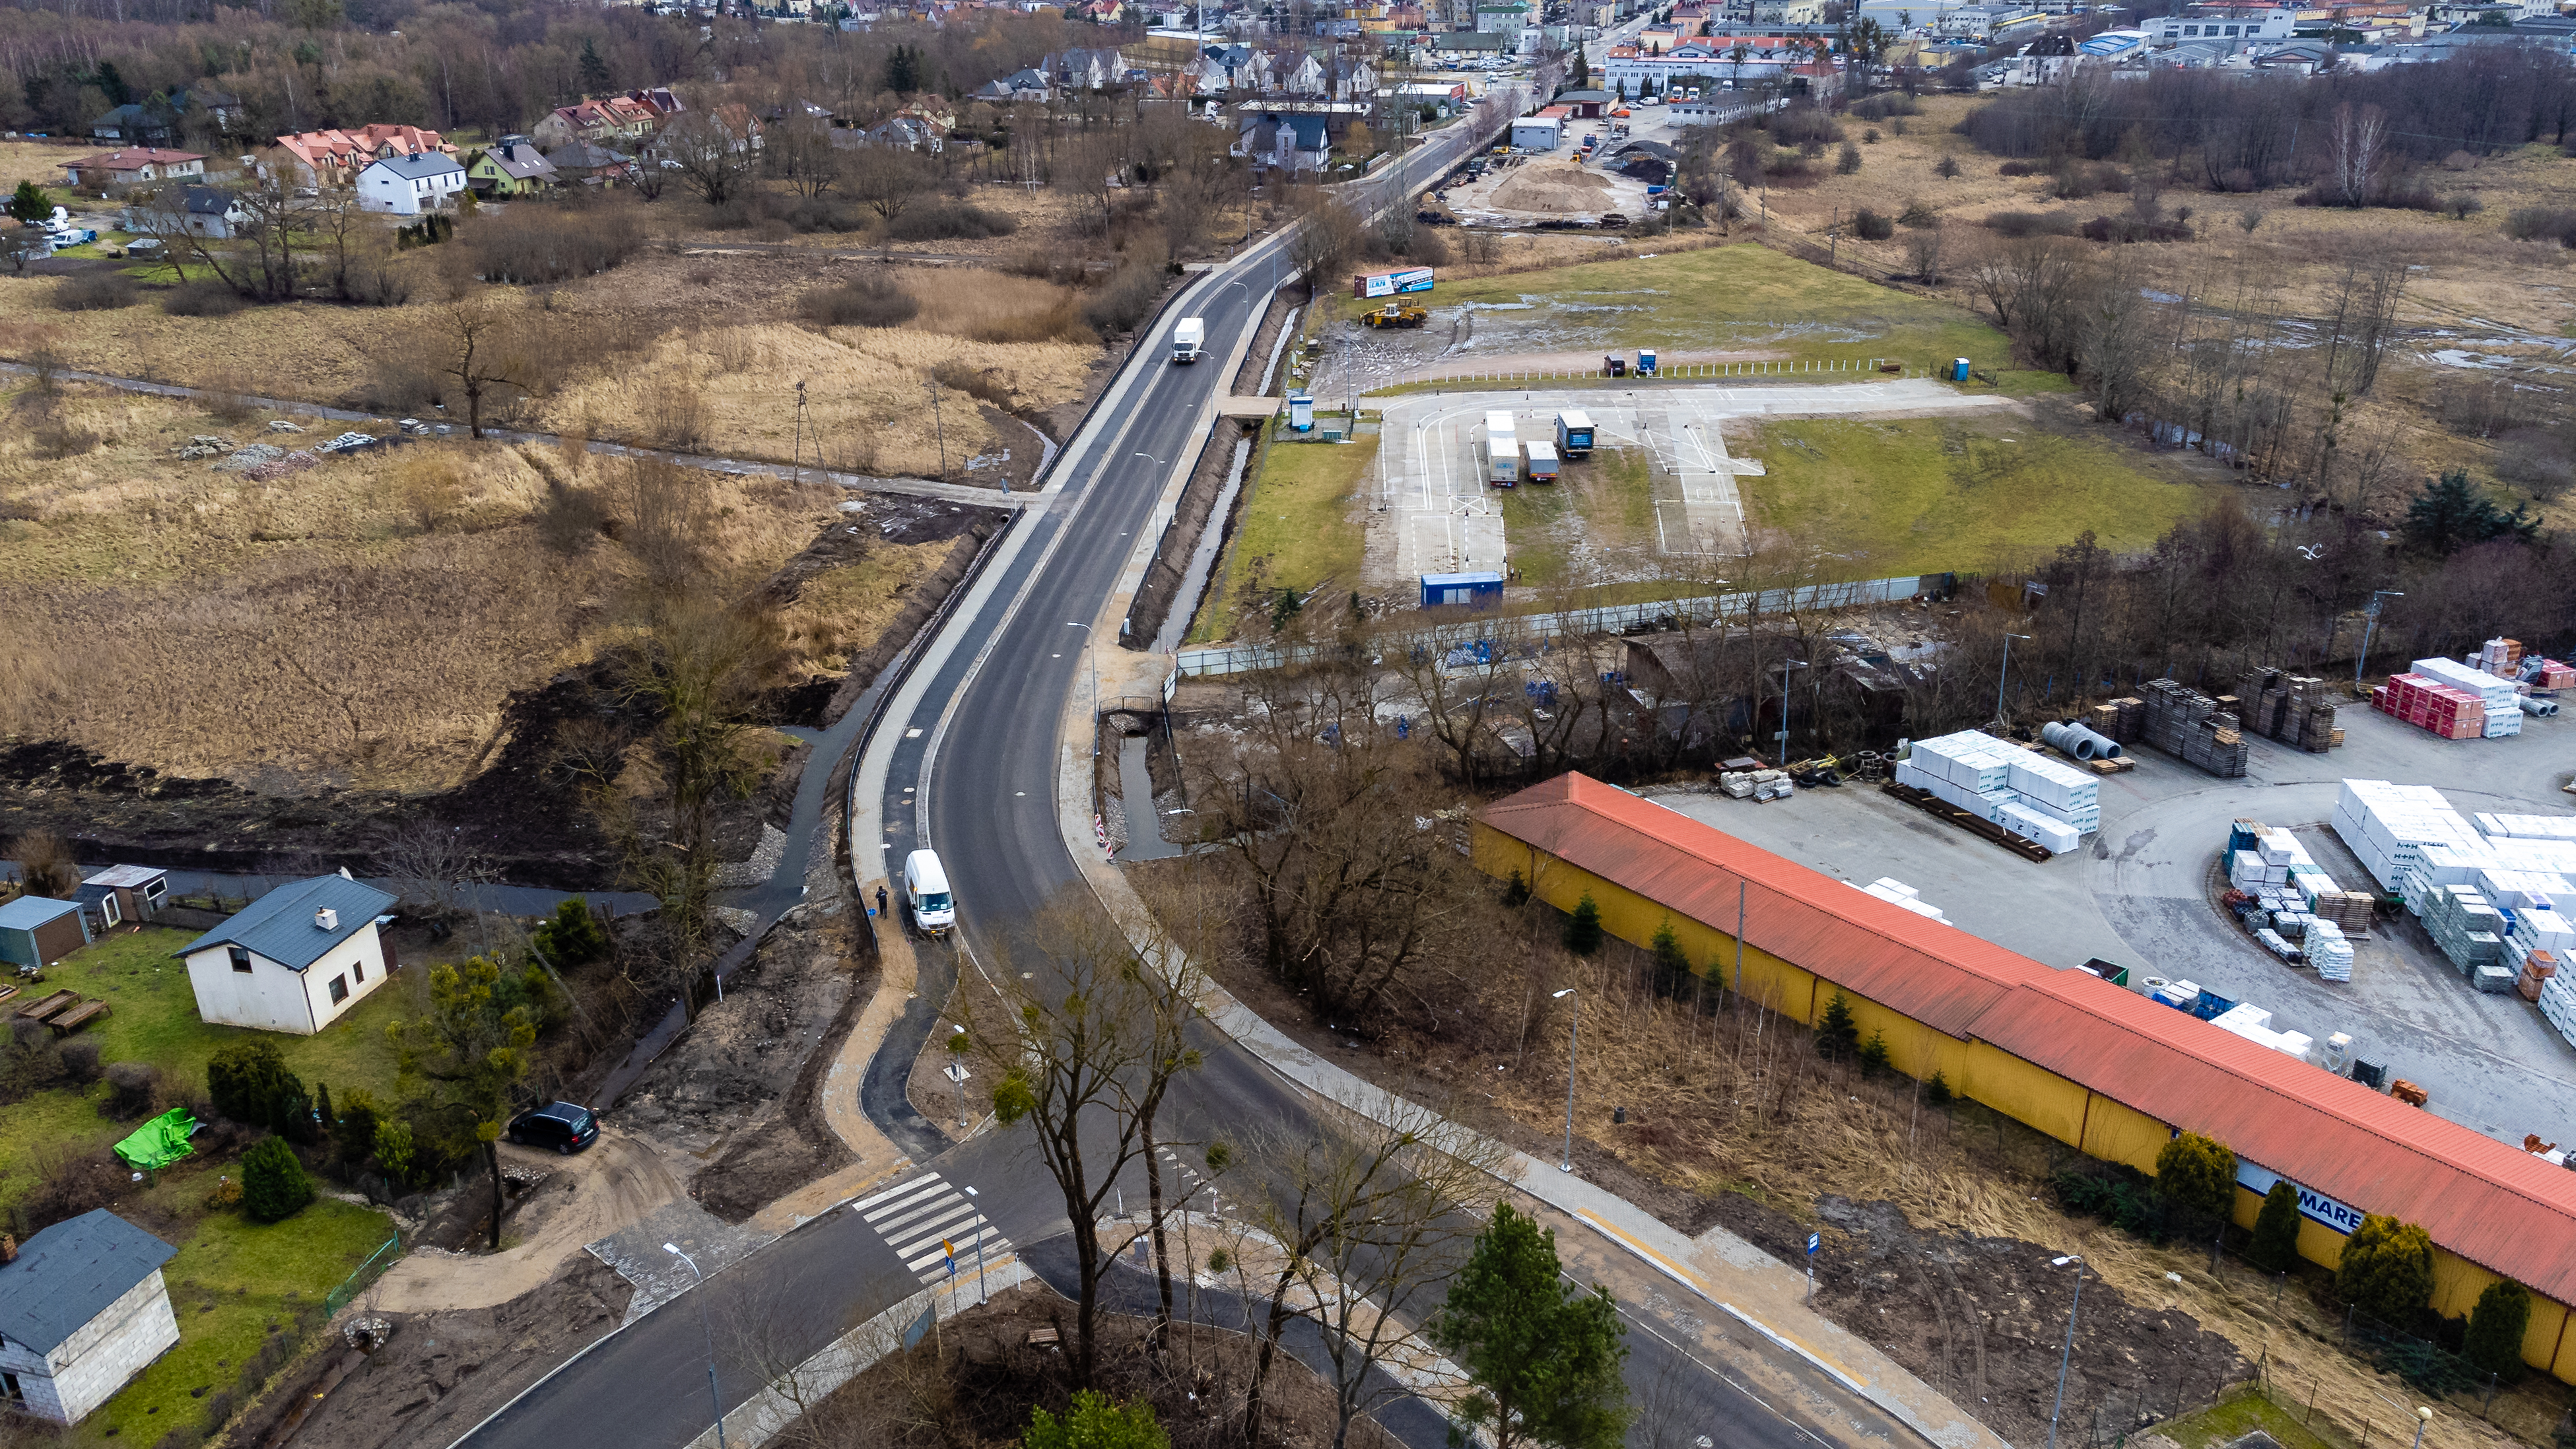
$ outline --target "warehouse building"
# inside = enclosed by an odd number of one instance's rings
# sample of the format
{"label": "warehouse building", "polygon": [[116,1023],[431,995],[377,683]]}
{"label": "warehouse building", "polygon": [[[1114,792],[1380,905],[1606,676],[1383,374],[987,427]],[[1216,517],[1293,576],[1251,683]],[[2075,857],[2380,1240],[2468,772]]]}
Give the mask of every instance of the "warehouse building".
{"label": "warehouse building", "polygon": [[2058,971],[1958,929],[1917,915],[1616,787],[1570,773],[1494,803],[1475,823],[1475,864],[1497,879],[1517,873],[1539,898],[1568,911],[1590,894],[1606,931],[1644,947],[1667,921],[1695,964],[1753,1001],[1812,1025],[1838,991],[1846,996],[1862,1034],[1882,1033],[1894,1066],[1920,1079],[1940,1071],[1956,1091],[2091,1155],[2149,1171],[2174,1132],[2191,1129],[2228,1145],[2240,1159],[2235,1219],[2248,1228],[2271,1182],[2289,1179],[2301,1193],[2301,1255],[2332,1267],[2362,1212],[2384,1214],[2422,1225],[2436,1246],[2434,1309],[2465,1316],[2489,1281],[2509,1277],[2534,1293],[2524,1361],[2576,1384],[2576,1174],[2080,971]]}

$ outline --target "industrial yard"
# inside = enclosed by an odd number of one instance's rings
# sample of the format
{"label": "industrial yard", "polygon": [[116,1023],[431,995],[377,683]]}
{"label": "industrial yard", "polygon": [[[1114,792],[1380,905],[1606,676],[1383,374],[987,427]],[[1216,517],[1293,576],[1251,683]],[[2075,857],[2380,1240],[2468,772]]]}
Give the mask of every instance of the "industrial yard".
{"label": "industrial yard", "polygon": [[2302,1033],[2320,1044],[2348,1034],[2353,1057],[2424,1089],[2428,1111],[2518,1146],[2527,1132],[2555,1142],[2576,1136],[2576,1052],[2533,1004],[2510,991],[2478,991],[2414,917],[2381,915],[2368,936],[2354,940],[2350,983],[2324,982],[2313,968],[2283,964],[2227,910],[2225,856],[2237,820],[2285,830],[2337,884],[2376,893],[2380,887],[2333,825],[2345,779],[2434,784],[2458,813],[2569,815],[2569,757],[2558,718],[2532,718],[2518,736],[2451,740],[2349,700],[2335,716],[2346,742],[2322,754],[2247,737],[2245,776],[2223,779],[2149,747],[2131,750],[2136,767],[2099,780],[2100,830],[2083,849],[2038,864],[1939,823],[1867,785],[1805,790],[1767,804],[1696,793],[1658,794],[1667,806],[1855,885],[1893,877],[1967,931],[2062,969],[2097,959],[2131,968],[2138,987],[2148,972],[2270,1011],[2272,1031]]}

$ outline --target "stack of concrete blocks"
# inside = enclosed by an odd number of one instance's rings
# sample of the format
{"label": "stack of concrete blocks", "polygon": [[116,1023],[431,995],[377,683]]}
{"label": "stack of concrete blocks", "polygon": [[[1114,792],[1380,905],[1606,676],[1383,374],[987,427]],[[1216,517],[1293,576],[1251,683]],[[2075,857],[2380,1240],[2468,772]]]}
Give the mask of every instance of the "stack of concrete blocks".
{"label": "stack of concrete blocks", "polygon": [[2469,817],[2481,833],[2491,838],[2576,840],[2576,816],[2547,816],[2503,814],[2488,812],[2473,812]]}
{"label": "stack of concrete blocks", "polygon": [[2411,671],[2419,677],[2456,688],[2478,696],[2486,711],[2482,738],[2498,738],[2519,734],[2524,715],[2517,702],[2517,688],[2513,681],[2500,678],[2475,667],[2437,657],[2415,660]]}
{"label": "stack of concrete blocks", "polygon": [[2250,1004],[2240,1004],[2212,1019],[2212,1025],[2302,1061],[2309,1060],[2314,1040],[2305,1034],[2294,1032],[2276,1032],[2271,1029],[2272,1013]]}
{"label": "stack of concrete blocks", "polygon": [[1914,743],[1910,758],[1898,763],[1897,782],[1926,792],[2060,855],[2079,848],[2083,836],[2099,829],[2098,780],[2082,771],[1979,731],[1967,731]]}
{"label": "stack of concrete blocks", "polygon": [[2353,962],[2353,949],[2347,936],[2335,922],[2320,918],[2312,922],[2303,941],[2303,948],[2308,964],[2315,968],[2320,979],[2331,982],[2350,982]]}
{"label": "stack of concrete blocks", "polygon": [[2141,734],[2144,742],[2222,778],[2236,778],[2245,775],[2248,753],[2235,715],[2219,709],[2217,701],[2174,680],[2160,679],[2149,682],[2140,689],[2146,706]]}
{"label": "stack of concrete blocks", "polygon": [[2474,888],[2466,885],[2438,885],[2427,893],[2423,921],[2436,946],[2479,991],[2510,992],[2517,972],[2502,964],[2503,918],[2492,903]]}
{"label": "stack of concrete blocks", "polygon": [[2332,823],[2337,833],[2382,889],[2398,889],[2407,872],[2422,863],[2422,851],[2435,846],[2477,848],[2485,838],[2432,787],[2348,778],[2343,781]]}
{"label": "stack of concrete blocks", "polygon": [[1882,877],[1866,886],[1855,887],[1864,893],[1931,920],[1947,923],[1946,915],[1930,903],[1922,900],[1918,889],[1889,877]]}

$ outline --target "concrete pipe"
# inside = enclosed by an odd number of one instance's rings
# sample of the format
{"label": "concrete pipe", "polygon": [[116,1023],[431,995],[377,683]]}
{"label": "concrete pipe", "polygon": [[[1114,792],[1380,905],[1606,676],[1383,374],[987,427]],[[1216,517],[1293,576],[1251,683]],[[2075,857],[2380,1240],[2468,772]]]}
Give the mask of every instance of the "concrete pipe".
{"label": "concrete pipe", "polygon": [[2117,743],[2079,723],[2067,722],[2050,722],[2042,726],[2042,737],[2046,743],[2079,760],[2115,759],[2120,757],[2121,749]]}

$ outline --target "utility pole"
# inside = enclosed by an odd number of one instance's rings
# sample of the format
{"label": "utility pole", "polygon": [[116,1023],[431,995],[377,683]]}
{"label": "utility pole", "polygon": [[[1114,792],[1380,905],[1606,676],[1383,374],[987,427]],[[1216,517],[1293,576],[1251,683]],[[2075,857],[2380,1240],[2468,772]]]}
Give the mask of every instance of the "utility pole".
{"label": "utility pole", "polygon": [[2385,597],[2405,597],[2402,591],[2379,590],[2374,592],[2366,611],[2365,630],[2356,656],[2355,683],[2357,689],[2363,680],[2369,643],[2377,620],[2380,616]]}
{"label": "utility pole", "polygon": [[[1571,1137],[1573,1129],[1575,1093],[1575,1075],[1579,1049],[1579,997],[1572,1008],[1569,1054],[1569,1068],[1564,1152],[1561,1159],[1560,1172],[1572,1172],[1571,1155]],[[1569,987],[1553,993],[1553,999],[1561,999],[1575,995],[1577,988]]]}
{"label": "utility pole", "polygon": [[1999,672],[1999,677],[1996,716],[1999,728],[2005,719],[2004,710],[2005,691],[2009,668],[2009,647],[2012,640],[2017,638],[2027,640],[2033,636],[2005,633],[2004,638],[2002,663]]}
{"label": "utility pole", "polygon": [[[807,405],[807,383],[800,379],[795,385],[796,398],[794,439],[791,450],[791,464],[792,482],[801,485],[801,433]],[[822,465],[818,439],[818,468]]]}
{"label": "utility pole", "polygon": [[934,427],[939,449],[940,461],[940,480],[947,481],[948,463],[944,445],[944,426],[941,419],[938,390],[935,378],[925,375],[925,384],[934,412]]}

